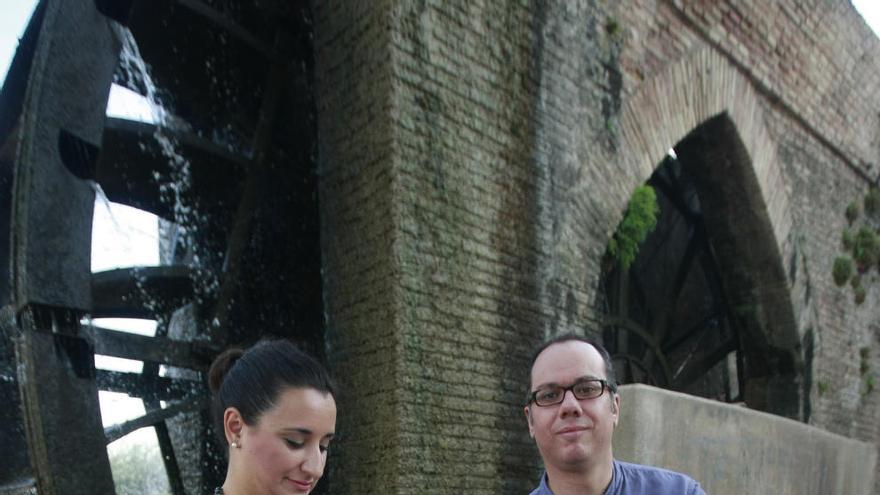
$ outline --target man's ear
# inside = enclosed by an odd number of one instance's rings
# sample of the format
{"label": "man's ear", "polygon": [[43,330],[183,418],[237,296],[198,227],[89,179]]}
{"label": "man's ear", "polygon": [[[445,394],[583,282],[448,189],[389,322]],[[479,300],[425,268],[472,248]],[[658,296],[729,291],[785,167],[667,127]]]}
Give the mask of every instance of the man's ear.
{"label": "man's ear", "polygon": [[528,424],[530,437],[534,438],[534,430],[532,421],[530,413],[531,413],[530,406],[531,408],[531,404],[524,406],[524,411],[527,421]]}
{"label": "man's ear", "polygon": [[613,423],[616,428],[619,419],[620,397],[618,393],[614,393],[611,403],[611,409],[614,416],[614,420]]}
{"label": "man's ear", "polygon": [[241,433],[245,423],[239,411],[234,407],[229,407],[224,411],[223,422],[225,438],[229,444],[240,439]]}

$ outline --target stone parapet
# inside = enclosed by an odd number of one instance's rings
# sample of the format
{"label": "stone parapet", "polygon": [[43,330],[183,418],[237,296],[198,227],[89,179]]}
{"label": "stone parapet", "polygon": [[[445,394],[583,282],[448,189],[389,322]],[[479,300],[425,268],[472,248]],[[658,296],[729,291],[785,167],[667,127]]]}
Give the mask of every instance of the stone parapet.
{"label": "stone parapet", "polygon": [[843,494],[856,495],[872,493],[877,450],[875,446],[834,434],[796,421],[735,405],[727,404],[639,384],[621,386],[621,416],[614,440],[615,457],[621,460],[660,466],[686,473],[699,480],[707,493],[715,495],[753,493],[798,494]]}

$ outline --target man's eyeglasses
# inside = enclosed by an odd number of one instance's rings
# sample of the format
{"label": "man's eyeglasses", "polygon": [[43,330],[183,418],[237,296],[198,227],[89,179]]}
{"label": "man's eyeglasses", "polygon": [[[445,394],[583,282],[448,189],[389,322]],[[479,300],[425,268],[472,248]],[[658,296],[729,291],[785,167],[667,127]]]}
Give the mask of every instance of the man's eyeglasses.
{"label": "man's eyeglasses", "polygon": [[531,393],[528,403],[534,403],[539,406],[549,406],[562,403],[566,392],[571,391],[575,398],[579,400],[590,399],[594,399],[601,396],[606,388],[615,393],[616,387],[605,380],[599,379],[590,379],[577,382],[570,386],[564,387],[559,385],[543,387]]}

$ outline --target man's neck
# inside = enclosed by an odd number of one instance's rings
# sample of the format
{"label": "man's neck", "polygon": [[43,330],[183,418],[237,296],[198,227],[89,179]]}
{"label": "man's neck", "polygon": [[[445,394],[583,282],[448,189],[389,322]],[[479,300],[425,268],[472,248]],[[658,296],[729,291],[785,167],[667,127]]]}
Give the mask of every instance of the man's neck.
{"label": "man's neck", "polygon": [[546,467],[549,485],[554,495],[602,495],[610,484],[613,476],[613,459],[610,455],[609,458],[587,464],[579,469],[565,470],[557,469],[551,466]]}

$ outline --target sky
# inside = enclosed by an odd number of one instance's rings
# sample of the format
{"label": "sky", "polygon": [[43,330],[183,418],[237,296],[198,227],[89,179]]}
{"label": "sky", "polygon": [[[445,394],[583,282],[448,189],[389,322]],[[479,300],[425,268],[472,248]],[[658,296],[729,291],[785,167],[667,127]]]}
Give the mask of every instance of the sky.
{"label": "sky", "polygon": [[859,11],[868,24],[877,35],[880,36],[880,0],[853,0],[852,3],[855,7],[857,11]]}
{"label": "sky", "polygon": [[18,39],[23,33],[33,9],[36,4],[36,0],[0,0],[0,80],[5,80],[5,76],[13,56],[18,44]]}

